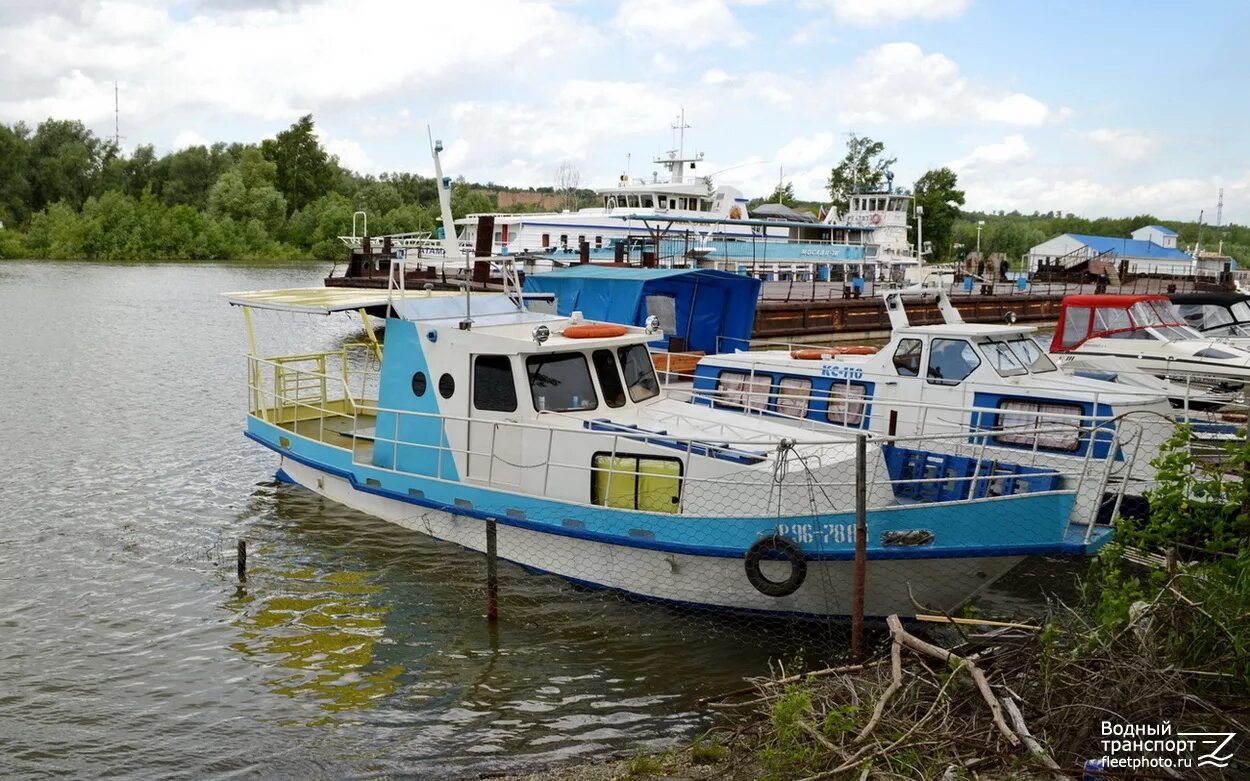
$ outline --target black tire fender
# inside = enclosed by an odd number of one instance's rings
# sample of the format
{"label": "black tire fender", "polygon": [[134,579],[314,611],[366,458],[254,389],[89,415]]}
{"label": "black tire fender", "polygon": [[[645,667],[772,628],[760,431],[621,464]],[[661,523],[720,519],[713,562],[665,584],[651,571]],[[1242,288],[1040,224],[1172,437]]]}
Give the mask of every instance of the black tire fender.
{"label": "black tire fender", "polygon": [[[748,581],[758,592],[771,597],[783,597],[795,593],[804,582],[807,574],[807,561],[798,544],[789,538],[777,534],[757,540],[745,553],[745,568]],[[788,578],[783,581],[773,581],[764,575],[761,568],[761,562],[770,554],[779,554],[790,563],[790,573]]]}

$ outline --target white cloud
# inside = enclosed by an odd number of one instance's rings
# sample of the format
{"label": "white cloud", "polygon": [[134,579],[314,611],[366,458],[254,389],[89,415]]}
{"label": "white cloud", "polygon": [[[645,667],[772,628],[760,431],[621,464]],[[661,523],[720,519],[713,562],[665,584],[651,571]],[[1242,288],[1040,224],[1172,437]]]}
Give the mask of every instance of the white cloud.
{"label": "white cloud", "polygon": [[970,4],[968,0],[805,0],[802,5],[811,8],[831,10],[838,23],[864,27],[890,25],[915,19],[937,20],[953,18],[962,14]]}
{"label": "white cloud", "polygon": [[[97,121],[112,112],[112,79],[120,79],[133,123],[193,110],[289,122],[301,113],[378,98],[450,90],[475,78],[494,77],[501,69],[520,70],[543,58],[554,59],[556,49],[541,44],[554,38],[576,45],[594,40],[594,32],[542,0],[485,0],[471,4],[398,4],[336,0],[237,10],[199,9],[192,18],[179,22],[156,0],[110,1],[84,4],[76,16],[35,16],[0,31],[0,120],[60,115]],[[470,30],[473,56],[467,58],[463,36],[439,34],[423,35],[418,57],[411,47],[391,41],[369,46],[367,57],[347,57],[353,45],[349,30]]]}
{"label": "white cloud", "polygon": [[741,46],[750,41],[752,37],[722,0],[625,0],[618,8],[613,25],[635,36],[692,50],[713,46]]}
{"label": "white cloud", "polygon": [[1106,154],[1125,162],[1136,162],[1144,159],[1158,149],[1161,139],[1157,134],[1131,129],[1099,128],[1090,131],[1073,133],[1079,138],[1085,141],[1101,153]]}
{"label": "white cloud", "polygon": [[183,129],[176,134],[173,139],[170,146],[171,150],[180,150],[195,146],[211,146],[211,142],[199,133],[191,129]]}
{"label": "white cloud", "polygon": [[1024,125],[1041,125],[1053,114],[1045,103],[1023,93],[1003,93],[970,80],[961,74],[956,63],[941,53],[926,54],[918,45],[908,42],[883,44],[860,57],[850,68],[837,72],[828,90],[837,96],[841,109],[838,117],[846,123],[985,122]]}
{"label": "white cloud", "polygon": [[798,166],[808,165],[827,156],[834,144],[834,137],[832,132],[825,131],[817,133],[809,137],[797,137],[779,149],[775,158],[781,165]]}
{"label": "white cloud", "polygon": [[323,146],[328,153],[337,157],[342,165],[351,170],[363,173],[377,173],[378,167],[358,141],[347,139],[330,139],[322,138]]}
{"label": "white cloud", "polygon": [[969,154],[948,164],[951,169],[962,175],[990,168],[996,168],[1031,160],[1035,153],[1021,134],[1013,134],[1005,138],[1000,142],[986,144],[975,147]]}

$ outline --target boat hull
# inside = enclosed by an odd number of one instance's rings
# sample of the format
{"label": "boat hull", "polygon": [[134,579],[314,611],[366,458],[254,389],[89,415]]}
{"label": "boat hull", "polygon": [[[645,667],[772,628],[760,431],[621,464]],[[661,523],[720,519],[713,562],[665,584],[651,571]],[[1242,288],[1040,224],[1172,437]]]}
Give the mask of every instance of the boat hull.
{"label": "boat hull", "polygon": [[[753,588],[747,577],[744,558],[688,554],[628,546],[540,531],[501,519],[497,525],[498,557],[532,570],[553,574],[575,583],[618,591],[633,597],[708,609],[814,617],[850,615],[854,565],[850,560],[808,560],[806,578],[794,593],[781,597],[769,597]],[[909,616],[919,612],[908,591],[925,610],[951,611],[1021,563],[1023,555],[892,559],[870,559],[866,570],[865,615],[879,617],[895,614]],[[328,499],[411,530],[482,553],[486,547],[486,522],[476,516],[421,506],[358,489],[350,480],[294,459],[282,457],[282,470],[292,481]],[[783,562],[766,562],[767,567],[785,567]],[[785,578],[768,571],[770,578]]]}

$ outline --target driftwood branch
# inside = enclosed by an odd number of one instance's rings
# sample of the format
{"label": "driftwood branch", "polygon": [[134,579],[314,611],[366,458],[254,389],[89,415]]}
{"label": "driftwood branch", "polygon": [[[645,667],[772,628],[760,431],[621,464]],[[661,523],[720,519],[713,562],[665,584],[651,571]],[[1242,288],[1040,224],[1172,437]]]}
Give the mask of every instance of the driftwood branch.
{"label": "driftwood branch", "polygon": [[1058,781],[1068,781],[1069,777],[1060,771],[1060,766],[1030,733],[1021,713],[1012,697],[1008,696],[1002,701],[1003,707],[1010,719],[1016,733],[1033,756],[1054,772],[1053,777]]}
{"label": "driftwood branch", "polygon": [[871,717],[867,725],[854,740],[855,743],[861,743],[865,741],[877,726],[881,719],[888,701],[902,687],[901,652],[901,646],[897,641],[891,644],[891,669],[892,679],[889,686],[878,700]]}

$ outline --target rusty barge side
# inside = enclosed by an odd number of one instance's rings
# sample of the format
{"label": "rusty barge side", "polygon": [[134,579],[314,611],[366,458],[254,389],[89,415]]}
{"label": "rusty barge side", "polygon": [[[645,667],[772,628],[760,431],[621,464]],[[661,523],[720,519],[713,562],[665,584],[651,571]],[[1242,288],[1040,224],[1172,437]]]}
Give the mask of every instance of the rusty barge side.
{"label": "rusty barge side", "polygon": [[[858,336],[873,332],[890,332],[889,319],[882,299],[876,296],[855,299],[842,299],[795,301],[761,301],[757,308],[753,329],[755,338],[763,339],[803,336],[836,336],[841,333]],[[1057,320],[1062,294],[962,295],[952,300],[966,322],[1003,323],[1012,312],[1018,322],[1043,322]],[[942,323],[942,317],[934,302],[917,301],[908,303],[908,317],[914,325]]]}

